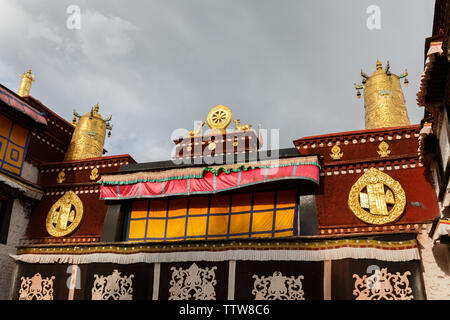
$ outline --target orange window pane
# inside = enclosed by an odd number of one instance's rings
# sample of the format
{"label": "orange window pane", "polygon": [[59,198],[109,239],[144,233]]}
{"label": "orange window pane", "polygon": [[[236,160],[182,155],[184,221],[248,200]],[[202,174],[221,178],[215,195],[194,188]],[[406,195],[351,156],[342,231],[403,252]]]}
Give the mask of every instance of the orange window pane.
{"label": "orange window pane", "polygon": [[146,218],[147,216],[148,204],[148,200],[141,200],[137,201],[133,201],[132,205],[131,218],[131,219],[142,218]]}
{"label": "orange window pane", "polygon": [[270,238],[272,237],[272,233],[260,233],[256,234],[251,234],[251,238]]}
{"label": "orange window pane", "polygon": [[4,158],[5,152],[6,152],[7,140],[6,138],[0,137],[0,164],[1,162]]}
{"label": "orange window pane", "polygon": [[274,202],[275,192],[259,192],[254,194],[254,200],[253,211],[262,210],[273,210],[274,206]]}
{"label": "orange window pane", "polygon": [[185,235],[186,222],[186,218],[178,218],[176,219],[168,219],[167,222],[167,230],[166,237],[169,238],[180,237],[184,237]]}
{"label": "orange window pane", "polygon": [[189,217],[188,219],[187,232],[186,236],[204,236],[206,235],[206,231],[207,217],[205,216],[203,217]]}
{"label": "orange window pane", "polygon": [[189,200],[189,213],[188,211],[189,216],[194,215],[198,215],[207,214],[208,210],[208,197],[206,196],[203,196],[199,197],[194,197]]}
{"label": "orange window pane", "polygon": [[10,130],[12,125],[12,121],[1,115],[0,116],[0,136],[7,138],[9,137]]}
{"label": "orange window pane", "polygon": [[290,210],[285,210],[277,211],[276,216],[275,226],[275,230],[280,230],[293,228],[294,220],[294,214],[295,210],[293,209],[288,209]]}
{"label": "orange window pane", "polygon": [[149,217],[166,217],[167,213],[167,200],[162,200],[159,199],[155,200],[151,200],[150,207]]}
{"label": "orange window pane", "polygon": [[239,214],[231,215],[230,230],[230,234],[242,233],[249,232],[250,222],[250,215],[251,214],[248,213],[244,214]]}
{"label": "orange window pane", "polygon": [[2,166],[3,167],[1,168],[5,170],[16,174],[20,174],[20,169],[9,165],[5,162],[4,162]]}
{"label": "orange window pane", "polygon": [[145,234],[146,220],[132,220],[130,221],[129,230],[129,238],[131,239],[135,239],[144,238],[145,236]]}
{"label": "orange window pane", "polygon": [[239,212],[250,211],[251,209],[252,194],[251,193],[248,193],[244,194],[239,194],[233,195],[232,200],[232,212]]}
{"label": "orange window pane", "polygon": [[164,238],[166,220],[160,219],[154,219],[152,220],[148,220],[147,234],[147,238]]}
{"label": "orange window pane", "polygon": [[230,196],[222,196],[212,195],[211,198],[210,203],[210,214],[227,213],[229,213],[229,210]]}
{"label": "orange window pane", "polygon": [[253,212],[252,223],[252,232],[271,231],[272,231],[273,221],[273,211],[268,211],[270,212]]}
{"label": "orange window pane", "polygon": [[247,238],[250,236],[246,235],[230,235],[230,238],[234,239],[241,238]]}
{"label": "orange window pane", "polygon": [[187,212],[187,198],[185,197],[186,198],[175,199],[171,199],[169,202],[169,217],[185,216]]}
{"label": "orange window pane", "polygon": [[297,198],[296,190],[281,190],[283,191],[278,191],[277,196],[277,208],[281,208],[294,207],[296,202],[296,196]]}
{"label": "orange window pane", "polygon": [[10,140],[12,141],[16,144],[20,146],[25,147],[26,142],[28,135],[28,130],[22,127],[15,123],[12,130]]}
{"label": "orange window pane", "polygon": [[286,232],[281,232],[275,233],[274,237],[289,237],[294,235],[293,232],[294,231],[284,231]]}
{"label": "orange window pane", "polygon": [[228,225],[228,221],[229,217],[226,215],[222,215],[224,216],[210,216],[209,219],[208,231],[208,235],[225,235],[227,232]]}

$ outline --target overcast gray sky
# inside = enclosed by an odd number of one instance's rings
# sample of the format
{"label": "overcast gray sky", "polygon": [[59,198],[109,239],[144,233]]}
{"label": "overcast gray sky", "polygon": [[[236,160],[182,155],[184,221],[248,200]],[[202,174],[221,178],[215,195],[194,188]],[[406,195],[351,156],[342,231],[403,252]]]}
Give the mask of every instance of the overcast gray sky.
{"label": "overcast gray sky", "polygon": [[[419,123],[424,111],[416,105],[416,94],[423,69],[424,39],[431,35],[434,7],[433,0],[376,0],[310,1],[288,0],[176,0],[130,1],[96,0],[92,1],[0,0],[0,83],[17,92],[20,81],[19,74],[31,68],[36,78],[30,94],[71,122],[73,108],[84,115],[97,102],[104,117],[112,113],[113,133],[105,145],[109,155],[129,153],[139,162],[169,159],[173,143],[170,136],[176,128],[192,129],[195,120],[205,120],[210,109],[219,104],[229,106],[235,118],[256,128],[260,122],[267,129],[280,129],[280,147],[293,147],[292,140],[312,135],[364,129],[363,99],[356,99],[353,83],[361,81],[360,68],[370,75],[374,71],[376,60],[390,61],[392,73],[400,74],[408,68],[410,86],[404,89],[406,103],[412,123]],[[371,4],[381,8],[381,30],[369,30],[365,24],[370,15],[365,11]],[[67,29],[66,22],[70,15],[65,12],[72,3],[81,9],[81,29]]]}

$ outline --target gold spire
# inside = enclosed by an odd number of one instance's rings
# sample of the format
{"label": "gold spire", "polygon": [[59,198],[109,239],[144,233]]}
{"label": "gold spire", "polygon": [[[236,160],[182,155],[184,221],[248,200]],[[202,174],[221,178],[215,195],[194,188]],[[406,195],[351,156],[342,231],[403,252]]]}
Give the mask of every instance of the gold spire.
{"label": "gold spire", "polygon": [[21,97],[27,96],[30,94],[31,84],[35,81],[34,79],[34,75],[32,75],[31,70],[29,68],[26,74],[24,73],[20,75],[21,79],[22,79],[19,87],[18,94]]}
{"label": "gold spire", "polygon": [[361,69],[361,74],[363,78],[362,85],[355,84],[358,98],[362,95],[359,90],[364,90],[365,122],[365,128],[369,129],[400,126],[409,125],[410,122],[405,103],[403,92],[400,83],[400,78],[405,78],[405,86],[408,82],[406,76],[408,75],[406,71],[399,76],[395,75],[390,72],[390,65],[388,61],[384,70],[381,62],[377,60],[376,65],[376,70],[371,76],[367,76]]}
{"label": "gold spire", "polygon": [[[112,130],[112,126],[110,122],[112,115],[105,119],[98,113],[99,109],[98,104],[91,108],[91,111],[82,116],[80,116],[74,109],[74,118],[73,123],[76,127],[74,132],[68,149],[65,156],[65,160],[79,160],[83,159],[101,157],[103,153],[103,148],[106,134],[106,130]],[[78,117],[78,124],[76,121]],[[109,131],[108,138],[110,135]]]}

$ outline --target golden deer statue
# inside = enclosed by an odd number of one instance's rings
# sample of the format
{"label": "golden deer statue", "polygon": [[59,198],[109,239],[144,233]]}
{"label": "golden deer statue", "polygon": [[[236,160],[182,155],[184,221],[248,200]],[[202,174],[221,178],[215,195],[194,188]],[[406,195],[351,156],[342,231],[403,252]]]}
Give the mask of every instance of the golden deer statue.
{"label": "golden deer statue", "polygon": [[200,126],[199,126],[197,130],[190,130],[188,133],[189,137],[192,137],[199,136],[201,132],[202,127],[204,126],[205,122],[203,121]]}
{"label": "golden deer statue", "polygon": [[251,125],[249,124],[240,125],[240,121],[241,120],[237,119],[232,120],[235,122],[237,132],[238,131],[246,131],[250,130]]}

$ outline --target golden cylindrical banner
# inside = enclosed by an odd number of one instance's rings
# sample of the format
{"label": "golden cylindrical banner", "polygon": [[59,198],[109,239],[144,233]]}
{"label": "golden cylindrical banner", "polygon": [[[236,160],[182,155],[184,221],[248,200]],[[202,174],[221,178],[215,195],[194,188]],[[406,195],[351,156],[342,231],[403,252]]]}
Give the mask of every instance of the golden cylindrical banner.
{"label": "golden cylindrical banner", "polygon": [[410,125],[410,121],[408,116],[403,93],[400,83],[400,77],[394,74],[386,73],[377,63],[377,69],[366,81],[364,88],[365,118],[365,128],[369,129],[400,126]]}

